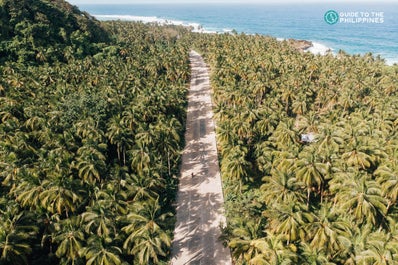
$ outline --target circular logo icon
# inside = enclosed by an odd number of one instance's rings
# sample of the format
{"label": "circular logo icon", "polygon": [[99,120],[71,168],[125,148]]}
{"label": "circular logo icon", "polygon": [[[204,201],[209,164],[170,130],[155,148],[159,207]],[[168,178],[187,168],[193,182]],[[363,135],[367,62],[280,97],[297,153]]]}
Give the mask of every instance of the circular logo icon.
{"label": "circular logo icon", "polygon": [[325,22],[331,25],[335,24],[337,23],[339,19],[339,15],[336,11],[332,10],[330,10],[325,13],[324,18]]}

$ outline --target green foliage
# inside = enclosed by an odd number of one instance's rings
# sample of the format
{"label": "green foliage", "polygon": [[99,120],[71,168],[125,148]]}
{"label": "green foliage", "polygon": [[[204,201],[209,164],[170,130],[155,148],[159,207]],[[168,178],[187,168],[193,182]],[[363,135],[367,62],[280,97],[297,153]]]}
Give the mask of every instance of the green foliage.
{"label": "green foliage", "polygon": [[[223,238],[230,247],[236,264],[393,264],[398,260],[397,228],[398,102],[397,92],[398,70],[371,56],[349,56],[342,51],[335,55],[319,56],[298,52],[286,43],[264,36],[192,34],[183,28],[116,22],[100,23],[64,1],[21,1],[1,0],[0,5],[0,54],[3,59],[0,70],[0,264],[166,264],[169,253],[173,228],[172,203],[174,199],[185,125],[186,91],[189,75],[188,50],[193,43],[205,55],[211,67],[215,114],[228,219]],[[315,142],[302,142],[300,136],[305,133],[315,134]]]}
{"label": "green foliage", "polygon": [[34,214],[27,212],[21,212],[17,204],[2,197],[0,200],[0,252],[1,253],[0,264],[28,264],[28,256],[32,251],[32,244],[33,240],[39,229],[34,225]]}
{"label": "green foliage", "polygon": [[[279,42],[269,37],[226,34],[218,35],[191,34],[197,49],[203,52],[212,70],[212,82],[218,144],[226,201],[228,223],[223,238],[230,247],[236,264],[396,264],[398,260],[396,223],[397,214],[398,114],[397,67],[387,67],[383,61],[368,54],[364,56],[350,56],[341,51],[336,55],[317,56],[295,50],[286,42]],[[311,142],[301,141],[301,134],[315,134],[315,140]]]}
{"label": "green foliage", "polygon": [[88,14],[71,5],[63,0],[50,1],[42,0],[20,0],[16,1],[10,0],[3,0],[0,5],[0,23],[1,27],[0,38],[0,54],[3,61],[6,60],[18,61],[22,63],[39,63],[61,61],[68,60],[66,53],[70,47],[76,56],[81,58],[85,56],[94,54],[99,51],[97,43],[108,43],[110,39],[110,34],[92,17]]}
{"label": "green foliage", "polygon": [[[87,52],[76,54],[80,46],[93,44],[92,36],[85,31],[70,32],[65,28],[67,36],[71,35],[69,63],[58,61],[51,64],[32,65],[15,62],[4,62],[0,68],[0,264],[43,264],[152,264],[166,263],[170,252],[171,237],[174,225],[171,205],[175,198],[185,122],[186,92],[189,77],[188,48],[169,32],[186,32],[182,28],[150,26],[136,23],[108,22],[102,26],[112,28],[116,40],[92,57]],[[70,8],[70,17],[75,13],[74,8],[60,1],[39,2],[57,15],[55,7]],[[17,2],[4,1],[9,6],[22,5],[22,13],[25,1]],[[49,38],[49,47],[55,48],[61,41]],[[29,10],[37,8],[34,0]],[[25,32],[23,21],[19,27]]]}

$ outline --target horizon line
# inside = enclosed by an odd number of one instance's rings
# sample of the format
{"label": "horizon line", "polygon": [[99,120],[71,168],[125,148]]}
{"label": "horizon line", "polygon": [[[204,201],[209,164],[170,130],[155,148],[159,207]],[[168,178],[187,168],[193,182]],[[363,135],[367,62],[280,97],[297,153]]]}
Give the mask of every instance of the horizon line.
{"label": "horizon line", "polygon": [[230,5],[241,4],[253,4],[264,5],[275,4],[279,5],[294,4],[319,4],[323,5],[342,4],[374,4],[376,5],[385,3],[386,4],[398,4],[398,2],[394,0],[381,0],[376,3],[371,0],[353,0],[349,1],[345,0],[325,1],[321,2],[318,0],[303,0],[299,2],[294,0],[278,1],[279,0],[263,1],[257,1],[255,0],[242,2],[241,0],[233,0],[228,1],[224,0],[214,1],[209,2],[205,1],[196,0],[187,2],[179,0],[173,1],[174,0],[168,1],[157,0],[149,1],[137,1],[131,2],[119,1],[111,2],[113,3],[107,1],[103,2],[92,3],[92,1],[81,1],[77,0],[75,1],[68,1],[74,5],[127,5],[142,4],[146,5],[159,4],[185,4],[183,5],[196,4],[210,5],[219,4],[226,4]]}

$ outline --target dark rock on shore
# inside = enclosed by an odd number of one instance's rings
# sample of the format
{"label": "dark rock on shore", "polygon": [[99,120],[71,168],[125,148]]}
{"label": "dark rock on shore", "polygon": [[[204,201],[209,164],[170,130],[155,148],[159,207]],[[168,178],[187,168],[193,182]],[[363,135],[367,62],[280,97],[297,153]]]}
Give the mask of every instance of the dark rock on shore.
{"label": "dark rock on shore", "polygon": [[313,46],[313,43],[311,41],[303,40],[289,39],[287,40],[290,45],[298,50],[303,51],[304,51]]}

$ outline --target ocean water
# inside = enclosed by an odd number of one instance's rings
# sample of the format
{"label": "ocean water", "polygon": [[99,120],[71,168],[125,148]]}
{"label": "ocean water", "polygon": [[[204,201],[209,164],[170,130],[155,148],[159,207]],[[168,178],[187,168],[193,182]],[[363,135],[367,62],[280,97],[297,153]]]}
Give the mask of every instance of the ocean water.
{"label": "ocean water", "polygon": [[[100,5],[96,4],[80,5],[79,8],[88,12],[101,20],[117,19],[124,20],[138,20],[146,22],[154,22],[194,26],[196,31],[207,32],[229,32],[233,30],[250,34],[262,34],[284,39],[290,38],[310,40],[314,43],[312,53],[323,52],[329,48],[334,52],[343,50],[351,54],[364,54],[370,52],[385,59],[388,64],[398,63],[398,0],[396,3],[362,4],[357,3],[345,4],[338,3],[310,4],[187,4],[140,4],[118,5]],[[338,16],[336,24],[329,24],[336,21],[327,19],[329,23],[325,21],[325,13],[330,10],[335,11]]]}

